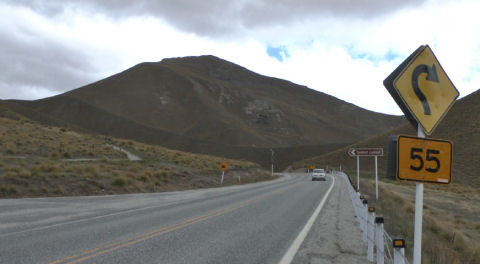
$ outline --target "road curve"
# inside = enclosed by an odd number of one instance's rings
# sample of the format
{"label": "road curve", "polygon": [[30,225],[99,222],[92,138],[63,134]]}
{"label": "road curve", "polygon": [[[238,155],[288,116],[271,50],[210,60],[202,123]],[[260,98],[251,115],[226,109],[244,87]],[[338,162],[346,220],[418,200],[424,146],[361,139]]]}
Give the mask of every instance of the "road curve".
{"label": "road curve", "polygon": [[312,182],[307,174],[285,174],[285,176],[275,181],[239,186],[167,193],[82,197],[26,199],[10,199],[0,200],[0,263],[189,263],[278,263],[316,209],[332,183],[330,178],[325,182]]}

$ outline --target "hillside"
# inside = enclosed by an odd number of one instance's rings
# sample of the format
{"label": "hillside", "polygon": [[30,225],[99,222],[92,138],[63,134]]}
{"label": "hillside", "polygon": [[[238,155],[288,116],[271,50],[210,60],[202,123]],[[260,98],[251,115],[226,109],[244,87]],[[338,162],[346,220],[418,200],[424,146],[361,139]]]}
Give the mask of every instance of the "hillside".
{"label": "hillside", "polygon": [[[87,135],[73,131],[67,128],[46,126],[33,122],[18,115],[14,116],[17,120],[0,117],[0,197],[33,197],[110,194],[171,191],[219,186],[220,163],[225,160],[229,165],[224,185],[237,184],[237,177],[241,175],[243,183],[271,179],[270,173],[260,169],[259,165],[251,162],[227,159],[206,155],[193,154],[135,142],[108,137]],[[129,160],[124,152],[125,150],[142,159],[138,161]],[[7,113],[0,108],[0,116]]]}
{"label": "hillside", "polygon": [[[480,118],[480,90],[457,101],[436,130],[432,138],[448,139],[453,141],[453,169],[452,184],[447,186],[431,184],[425,184],[424,203],[423,238],[424,258],[422,263],[479,263],[480,257],[480,215],[478,215],[480,198],[480,165],[477,154],[480,148]],[[386,222],[385,227],[391,235],[405,237],[407,241],[407,256],[412,253],[415,185],[411,183],[401,183],[385,178],[386,172],[386,157],[379,158],[379,200],[375,201],[375,187],[373,179],[374,163],[371,157],[360,158],[361,180],[360,189],[362,193],[369,195],[369,206],[375,206],[377,214],[385,216]],[[354,158],[348,156],[347,151],[350,147],[382,147],[386,150],[388,135],[401,134],[416,135],[416,131],[409,123],[388,132],[340,149],[330,153],[294,163],[294,168],[301,168],[314,163],[318,167],[327,166],[337,168],[342,163],[342,169],[348,173],[353,181],[356,182],[356,163]]]}
{"label": "hillside", "polygon": [[[474,186],[480,189],[480,164],[477,160],[477,153],[480,148],[480,141],[476,139],[480,137],[480,104],[480,90],[479,90],[457,101],[440,124],[431,137],[435,138],[452,140],[454,148],[453,165],[453,182]],[[355,169],[356,164],[355,159],[348,156],[347,150],[352,147],[382,147],[387,150],[388,135],[404,134],[416,135],[416,130],[409,124],[405,124],[395,129],[377,136],[372,137],[350,146],[345,147],[328,154],[303,161],[295,163],[295,167],[301,167],[309,163],[320,164],[328,164],[338,167],[340,163],[345,168]],[[361,169],[368,171],[373,171],[373,163],[372,158],[361,158]],[[383,174],[386,170],[386,158],[383,157],[379,159],[379,169]]]}
{"label": "hillside", "polygon": [[[46,124],[70,127],[76,130],[131,139],[146,143],[155,144],[186,151],[229,156],[235,158],[242,157],[252,160],[261,156],[267,156],[266,162],[258,161],[267,166],[269,149],[310,148],[309,153],[300,157],[286,156],[279,159],[290,162],[313,155],[317,155],[385,131],[394,128],[405,121],[402,117],[385,115],[366,110],[311,89],[286,81],[257,74],[237,65],[212,56],[171,58],[152,63],[141,63],[125,71],[102,80],[58,96],[35,101],[4,101],[9,108],[32,119]],[[283,163],[280,167],[286,167],[289,163]]]}

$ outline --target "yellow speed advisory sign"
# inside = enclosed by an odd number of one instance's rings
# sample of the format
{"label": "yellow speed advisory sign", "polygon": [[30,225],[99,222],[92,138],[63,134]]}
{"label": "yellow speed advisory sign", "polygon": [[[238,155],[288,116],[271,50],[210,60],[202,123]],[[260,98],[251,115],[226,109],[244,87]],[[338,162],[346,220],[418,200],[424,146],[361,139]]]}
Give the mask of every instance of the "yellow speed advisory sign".
{"label": "yellow speed advisory sign", "polygon": [[450,184],[451,182],[452,160],[453,154],[451,141],[435,139],[418,138],[411,136],[400,135],[398,138],[397,149],[397,179],[401,180],[445,184]]}
{"label": "yellow speed advisory sign", "polygon": [[228,165],[225,161],[220,164],[220,168],[222,171],[226,171],[228,169]]}
{"label": "yellow speed advisory sign", "polygon": [[434,54],[428,45],[420,46],[420,47],[391,74],[384,82],[385,86],[412,124],[417,123],[421,124],[425,133],[430,135],[453,104],[460,94],[447,75]]}

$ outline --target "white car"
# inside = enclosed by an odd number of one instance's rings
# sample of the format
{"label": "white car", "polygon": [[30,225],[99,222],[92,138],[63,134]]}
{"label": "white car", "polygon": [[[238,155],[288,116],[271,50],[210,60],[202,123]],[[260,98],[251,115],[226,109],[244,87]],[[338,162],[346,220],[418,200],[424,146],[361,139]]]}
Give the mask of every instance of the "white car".
{"label": "white car", "polygon": [[326,179],[326,174],[324,169],[314,169],[312,173],[312,181],[317,181],[315,180],[321,181],[325,181]]}

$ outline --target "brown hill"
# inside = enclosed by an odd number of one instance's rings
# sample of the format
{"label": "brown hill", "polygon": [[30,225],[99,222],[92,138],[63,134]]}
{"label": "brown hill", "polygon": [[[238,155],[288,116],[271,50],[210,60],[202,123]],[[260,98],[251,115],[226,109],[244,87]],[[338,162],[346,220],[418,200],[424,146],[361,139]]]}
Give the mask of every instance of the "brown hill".
{"label": "brown hill", "polygon": [[[219,186],[220,164],[224,161],[228,162],[230,169],[226,172],[224,185],[236,184],[237,178],[241,175],[243,183],[272,179],[268,171],[260,169],[259,165],[251,162],[226,159],[209,155],[193,154],[140,143],[134,141],[83,134],[65,128],[45,126],[18,116],[13,116],[13,119],[1,117],[7,114],[0,105],[0,198],[56,196],[87,195],[152,192],[180,190]],[[137,159],[131,161],[124,152],[134,153]]]}
{"label": "brown hill", "polygon": [[[434,132],[431,138],[447,139],[453,141],[453,182],[474,186],[480,189],[480,164],[477,159],[480,148],[480,130],[480,90],[479,90],[457,101]],[[388,135],[405,134],[416,135],[416,130],[409,124],[405,124],[397,128],[388,132],[365,140],[324,155],[295,163],[294,167],[302,167],[312,163],[321,166],[326,163],[338,167],[340,163],[345,168],[352,170],[356,168],[355,159],[347,156],[347,150],[352,147],[382,147],[387,150]],[[373,171],[373,162],[371,158],[361,158],[361,169],[368,171]],[[379,158],[379,167],[381,172],[385,174],[386,168],[386,157]]]}
{"label": "brown hill", "polygon": [[[212,56],[169,59],[154,63],[142,63],[116,75],[58,96],[35,101],[7,101],[3,103],[11,109],[31,119],[52,125],[67,126],[78,130],[132,139],[143,142],[157,144],[177,149],[254,160],[266,165],[271,148],[278,149],[279,159],[283,161],[280,167],[285,167],[294,160],[320,154],[393,128],[404,122],[402,117],[385,115],[363,109],[330,96],[283,80],[262,76],[237,65]],[[292,152],[298,152],[300,156],[294,157]]]}

